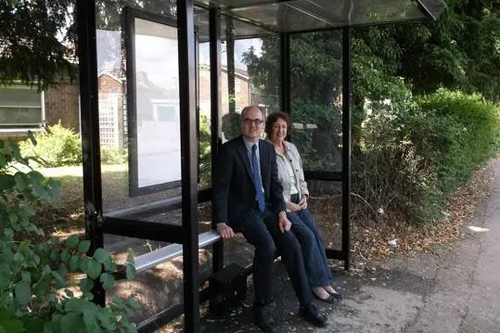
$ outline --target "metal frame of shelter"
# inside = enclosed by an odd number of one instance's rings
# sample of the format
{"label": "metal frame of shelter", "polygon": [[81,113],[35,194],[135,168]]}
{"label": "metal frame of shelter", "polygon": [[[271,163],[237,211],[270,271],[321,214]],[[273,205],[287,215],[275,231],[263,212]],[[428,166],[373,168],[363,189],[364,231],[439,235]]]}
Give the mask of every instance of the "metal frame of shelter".
{"label": "metal frame of shelter", "polygon": [[[138,329],[142,332],[149,332],[183,313],[185,332],[199,332],[199,303],[208,299],[209,292],[207,288],[200,292],[200,276],[198,264],[199,236],[197,213],[197,203],[210,200],[210,190],[198,191],[198,158],[196,94],[196,63],[194,5],[208,10],[211,92],[211,139],[212,159],[216,158],[221,130],[218,123],[221,100],[220,82],[221,64],[221,19],[222,15],[278,33],[281,41],[281,105],[283,110],[290,110],[291,103],[290,50],[290,38],[293,33],[331,29],[342,29],[343,58],[342,75],[343,85],[342,118],[342,172],[312,171],[307,173],[306,177],[313,180],[342,181],[342,249],[338,250],[327,249],[327,257],[343,260],[345,268],[349,269],[349,233],[351,153],[350,120],[351,70],[350,43],[352,26],[406,21],[423,18],[435,19],[445,8],[443,0],[406,0],[410,9],[421,15],[417,17],[391,17],[384,19],[351,21],[349,11],[355,5],[368,6],[372,3],[403,3],[403,0],[368,1],[358,0],[296,0],[282,1],[274,0],[222,0],[212,1],[178,0],[177,5],[177,14],[180,108],[182,191],[181,198],[166,199],[146,206],[143,212],[137,210],[126,212],[103,213],[103,203],[101,183],[101,175],[96,32],[96,0],[77,0],[78,48],[80,72],[81,126],[83,149],[85,224],[87,238],[91,240],[90,254],[104,245],[103,234],[111,234],[173,243],[182,245],[184,288],[184,303],[161,313],[150,319]],[[233,10],[261,6],[287,6],[299,12],[308,14],[322,24],[311,27],[299,28],[296,23],[282,26],[269,27],[257,20],[248,19],[242,10],[236,14]],[[152,214],[182,208],[182,224],[178,225],[141,221],[135,218],[138,214]],[[212,268],[214,272],[224,268],[222,241],[216,239],[213,243],[213,255]],[[97,282],[93,290],[97,304],[105,305],[105,292]],[[340,7],[341,15],[333,16],[335,9]]]}

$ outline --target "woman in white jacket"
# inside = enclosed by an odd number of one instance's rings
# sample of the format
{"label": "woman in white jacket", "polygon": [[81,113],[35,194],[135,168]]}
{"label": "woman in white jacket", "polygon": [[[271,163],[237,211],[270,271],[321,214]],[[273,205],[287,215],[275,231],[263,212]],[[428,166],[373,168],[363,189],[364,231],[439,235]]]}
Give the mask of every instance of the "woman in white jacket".
{"label": "woman in white jacket", "polygon": [[311,287],[314,294],[318,299],[330,303],[343,296],[333,288],[333,276],[326,256],[324,243],[307,206],[307,201],[309,194],[303,171],[301,157],[295,145],[285,140],[291,129],[291,121],[289,115],[283,112],[274,112],[268,116],[266,123],[266,131],[268,140],[273,144],[276,152],[278,171],[278,178],[283,187],[283,193],[287,209],[288,218],[292,223],[291,231],[295,234],[301,245],[306,269]]}

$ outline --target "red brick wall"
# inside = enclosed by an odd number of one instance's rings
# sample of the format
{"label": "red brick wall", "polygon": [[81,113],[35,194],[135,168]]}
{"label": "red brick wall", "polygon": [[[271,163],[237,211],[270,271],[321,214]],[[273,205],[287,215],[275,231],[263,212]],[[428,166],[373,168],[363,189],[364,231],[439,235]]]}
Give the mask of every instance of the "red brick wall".
{"label": "red brick wall", "polygon": [[113,89],[118,89],[118,93],[122,93],[122,85],[120,82],[113,78],[108,75],[103,74],[99,77],[98,81],[99,89],[99,93],[101,98],[107,98],[107,96],[111,91]]}
{"label": "red brick wall", "polygon": [[[125,134],[125,126],[123,114],[125,110],[123,102],[126,97],[123,91],[123,85],[120,80],[107,74],[104,74],[98,77],[99,103],[100,112],[104,112],[106,107],[106,100],[110,97],[113,99],[118,97],[118,112],[116,120],[118,123],[118,133],[114,133],[114,128],[113,133],[117,135],[119,141],[114,141],[113,148],[123,148],[126,141],[124,136]],[[102,133],[103,129],[101,127],[101,145],[106,146],[111,146],[109,142],[105,137],[109,133]],[[111,92],[118,95],[109,96]],[[99,126],[102,126],[101,122]]]}
{"label": "red brick wall", "polygon": [[60,119],[62,125],[65,127],[74,129],[76,133],[79,132],[79,85],[62,83],[54,87],[49,88],[44,92],[45,104],[45,114],[47,123],[50,125],[56,124]]}

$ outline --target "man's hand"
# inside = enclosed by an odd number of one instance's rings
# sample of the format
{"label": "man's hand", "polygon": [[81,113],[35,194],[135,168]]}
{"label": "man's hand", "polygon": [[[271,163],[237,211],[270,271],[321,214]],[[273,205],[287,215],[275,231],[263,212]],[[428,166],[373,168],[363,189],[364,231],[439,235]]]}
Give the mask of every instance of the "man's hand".
{"label": "man's hand", "polygon": [[300,205],[294,203],[290,201],[286,203],[286,208],[291,211],[293,212],[298,211],[301,209]]}
{"label": "man's hand", "polygon": [[241,233],[234,233],[233,229],[225,223],[219,223],[216,225],[216,229],[223,239],[227,239],[239,237],[243,237]]}
{"label": "man's hand", "polygon": [[307,195],[302,195],[302,197],[298,204],[300,210],[301,209],[306,209],[307,207],[307,199],[308,199]]}
{"label": "man's hand", "polygon": [[278,223],[279,229],[282,233],[289,231],[291,228],[292,223],[289,220],[286,215],[286,212],[280,212],[279,215],[279,219]]}

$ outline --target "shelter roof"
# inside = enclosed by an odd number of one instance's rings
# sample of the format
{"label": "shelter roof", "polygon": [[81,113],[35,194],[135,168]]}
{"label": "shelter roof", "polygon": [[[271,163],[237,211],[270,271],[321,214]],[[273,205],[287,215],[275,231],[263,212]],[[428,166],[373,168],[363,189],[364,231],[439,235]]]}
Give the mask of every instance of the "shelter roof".
{"label": "shelter roof", "polygon": [[[411,21],[422,19],[436,19],[446,8],[445,0],[194,0],[197,5],[205,8],[218,7],[225,16],[233,18],[235,38],[238,38],[261,35],[266,32],[298,32],[330,29],[351,26],[374,25],[388,23]],[[197,16],[197,24],[201,29],[205,24],[208,28],[208,16],[203,14],[201,9]],[[223,28],[226,23],[222,20]]]}

